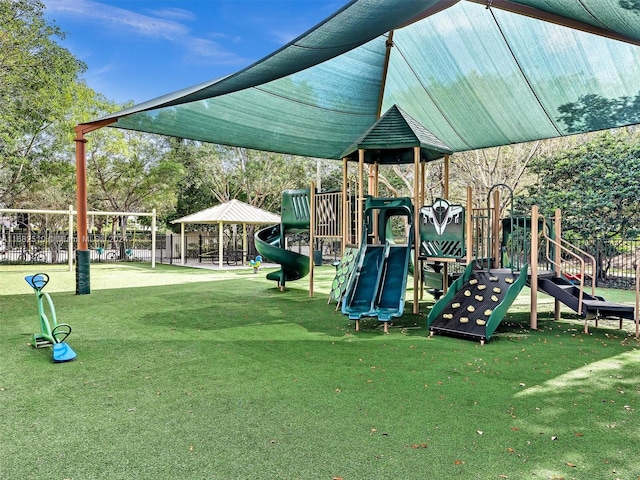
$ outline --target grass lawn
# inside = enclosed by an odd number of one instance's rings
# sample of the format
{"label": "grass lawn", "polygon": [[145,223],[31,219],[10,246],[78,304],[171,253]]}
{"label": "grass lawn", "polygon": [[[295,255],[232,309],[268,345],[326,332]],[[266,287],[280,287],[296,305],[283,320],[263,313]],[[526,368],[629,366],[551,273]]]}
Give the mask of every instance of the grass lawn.
{"label": "grass lawn", "polygon": [[[544,479],[639,479],[640,469],[636,447],[640,441],[637,413],[640,409],[640,354],[631,321],[620,331],[603,322],[586,335],[573,315],[554,323],[549,298],[540,296],[539,330],[529,330],[528,289],[523,292],[488,344],[441,336],[429,338],[425,324],[431,298],[427,293],[419,316],[411,315],[411,301],[386,335],[377,321],[363,321],[360,332],[326,300],[335,269],[330,266],[316,268],[315,297],[309,299],[307,279],[288,283],[285,293],[250,268],[226,272],[159,265],[155,271],[145,264],[91,265],[91,295],[75,296],[75,273],[60,267],[0,266],[0,409],[3,429],[0,438],[0,479],[303,479],[307,480]],[[35,296],[23,277],[42,269],[52,277],[46,289],[52,296],[59,320],[74,328],[68,342],[79,355],[75,361],[54,365],[49,348],[30,348],[30,336],[39,329]],[[633,292],[599,292],[608,298],[633,303]]]}

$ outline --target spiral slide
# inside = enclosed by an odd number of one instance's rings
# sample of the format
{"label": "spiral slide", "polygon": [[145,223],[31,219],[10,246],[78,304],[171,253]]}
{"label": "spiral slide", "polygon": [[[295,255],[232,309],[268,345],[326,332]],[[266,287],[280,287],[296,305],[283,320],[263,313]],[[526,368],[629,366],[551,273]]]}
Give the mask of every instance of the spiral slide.
{"label": "spiral slide", "polygon": [[268,273],[266,278],[278,282],[278,286],[283,289],[287,281],[299,280],[309,274],[310,268],[310,260],[308,256],[285,249],[286,244],[285,240],[288,233],[301,233],[309,230],[310,216],[309,198],[310,192],[309,188],[301,190],[285,190],[282,195],[281,224],[268,227],[258,231],[255,235],[255,243],[256,249],[262,256],[270,261],[281,265],[280,270]]}
{"label": "spiral slide", "polygon": [[281,269],[267,274],[267,279],[277,281],[279,287],[284,287],[286,282],[300,279],[306,276],[309,272],[309,257],[283,248],[284,239],[281,233],[281,225],[275,225],[258,231],[255,236],[255,245],[258,252],[265,258],[277,264],[281,265]]}

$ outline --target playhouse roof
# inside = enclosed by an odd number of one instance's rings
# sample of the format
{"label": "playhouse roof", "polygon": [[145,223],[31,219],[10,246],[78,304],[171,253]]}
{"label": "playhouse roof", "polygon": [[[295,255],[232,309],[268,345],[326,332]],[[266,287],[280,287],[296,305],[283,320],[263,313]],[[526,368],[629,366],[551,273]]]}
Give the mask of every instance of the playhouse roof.
{"label": "playhouse roof", "polygon": [[110,126],[255,149],[316,157],[338,159],[374,125],[382,113],[395,106],[436,139],[454,152],[554,137],[633,124],[640,122],[640,9],[636,2],[607,0],[354,0],[312,29],[260,61],[228,77],[204,83],[139,104],[93,123],[115,121]]}
{"label": "playhouse roof", "polygon": [[360,148],[365,150],[365,163],[372,163],[376,162],[382,164],[405,163],[412,163],[414,159],[413,147],[420,147],[422,160],[430,161],[442,158],[444,154],[452,154],[452,150],[418,122],[396,105],[394,105],[351,146],[340,155],[357,161],[357,152]]}

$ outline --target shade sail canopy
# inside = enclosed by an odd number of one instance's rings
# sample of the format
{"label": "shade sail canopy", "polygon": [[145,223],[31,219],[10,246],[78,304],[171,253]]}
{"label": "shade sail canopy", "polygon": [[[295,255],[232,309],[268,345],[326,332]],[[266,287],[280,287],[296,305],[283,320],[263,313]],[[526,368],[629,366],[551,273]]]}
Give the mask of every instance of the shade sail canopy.
{"label": "shade sail canopy", "polygon": [[235,74],[154,99],[96,121],[115,121],[110,126],[261,150],[333,159],[341,158],[372,127],[382,114],[396,106],[453,152],[555,137],[640,123],[640,4],[626,0],[493,0],[477,1],[427,0],[353,0],[324,22],[264,59]]}
{"label": "shade sail canopy", "polygon": [[280,216],[259,208],[250,205],[236,199],[180,218],[172,221],[171,223],[210,224],[217,224],[221,223],[230,224],[276,224],[280,223]]}

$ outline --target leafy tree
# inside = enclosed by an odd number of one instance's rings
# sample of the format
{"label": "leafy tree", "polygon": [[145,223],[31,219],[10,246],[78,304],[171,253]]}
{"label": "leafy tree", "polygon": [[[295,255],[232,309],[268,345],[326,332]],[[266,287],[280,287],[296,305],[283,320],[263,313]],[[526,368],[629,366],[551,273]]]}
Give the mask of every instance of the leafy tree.
{"label": "leafy tree", "polygon": [[288,189],[307,188],[313,176],[313,162],[305,158],[213,144],[209,144],[188,140],[174,140],[170,140],[171,150],[169,154],[175,161],[181,162],[185,169],[185,175],[179,187],[178,209],[171,217],[176,218],[233,199],[238,199],[251,205],[271,211],[279,211],[282,191]]}
{"label": "leafy tree", "polygon": [[52,126],[74,103],[72,92],[80,74],[84,71],[85,66],[56,43],[56,39],[62,39],[64,35],[59,28],[48,23],[43,16],[44,5],[38,0],[2,0],[0,4],[0,104],[2,108],[0,112],[0,204],[22,207],[26,201],[24,197],[38,177],[37,166],[42,157],[41,144],[48,138]]}
{"label": "leafy tree", "polygon": [[563,236],[571,234],[581,239],[592,239],[593,254],[601,258],[598,275],[606,276],[608,258],[615,253],[614,243],[616,239],[636,236],[640,230],[640,210],[638,206],[638,188],[637,179],[640,175],[640,143],[636,135],[623,130],[596,134],[592,140],[552,154],[535,158],[530,165],[530,171],[537,176],[538,182],[529,187],[529,197],[521,199],[520,204],[528,206],[534,204],[539,205],[541,214],[550,216],[556,208],[561,208],[563,219]]}

